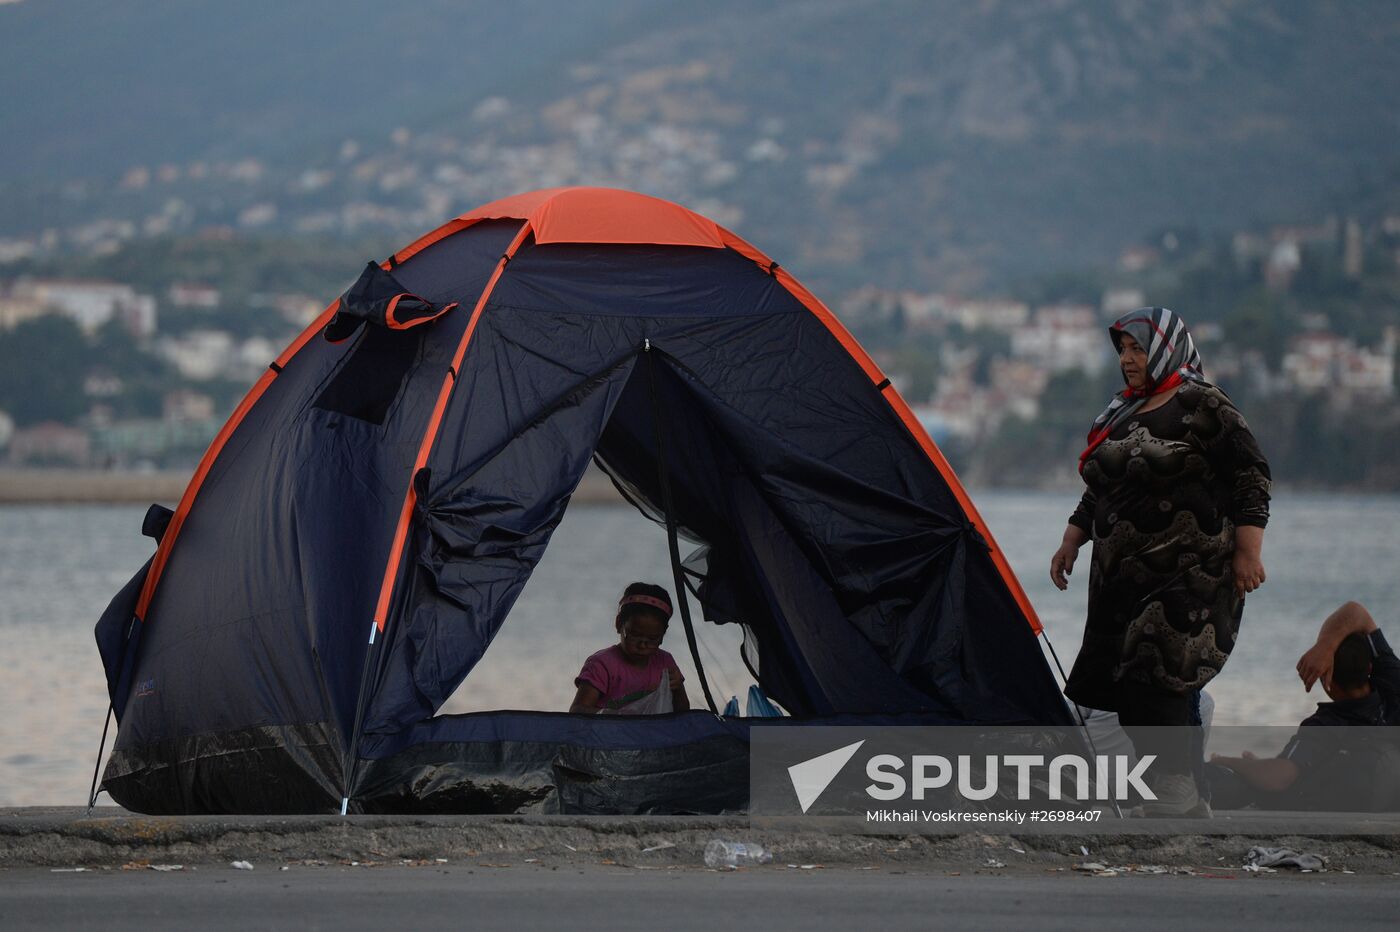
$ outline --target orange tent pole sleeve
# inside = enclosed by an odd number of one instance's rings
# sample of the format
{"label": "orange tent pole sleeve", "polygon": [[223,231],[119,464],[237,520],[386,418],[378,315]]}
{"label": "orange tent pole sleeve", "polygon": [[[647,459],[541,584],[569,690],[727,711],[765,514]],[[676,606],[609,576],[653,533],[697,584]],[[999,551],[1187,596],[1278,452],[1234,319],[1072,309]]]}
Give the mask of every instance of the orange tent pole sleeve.
{"label": "orange tent pole sleeve", "polygon": [[430,420],[419,447],[391,547],[374,614],[374,623],[382,633],[384,628],[416,499],[416,490],[412,479],[427,463],[455,384],[466,351],[483,310],[508,263],[530,232],[530,224],[524,223],[497,264],[473,310],[472,315],[455,351],[449,372],[444,376]]}
{"label": "orange tent pole sleeve", "polygon": [[850,354],[875,385],[884,385],[880,393],[937,470],[970,520],[988,544],[993,563],[1037,636],[1043,631],[1042,623],[991,532],[949,464],[912,411],[876,364],[832,312],[790,274],[754,247],[728,230],[720,228],[726,246],[758,264],[814,314]]}
{"label": "orange tent pole sleeve", "polygon": [[310,324],[283,352],[250,389],[207,449],[183,495],[160,543],[141,591],[135,611],[135,616],[144,623],[159,580],[194,501],[213,464],[234,432],[284,367],[333,317],[339,306],[338,298]]}

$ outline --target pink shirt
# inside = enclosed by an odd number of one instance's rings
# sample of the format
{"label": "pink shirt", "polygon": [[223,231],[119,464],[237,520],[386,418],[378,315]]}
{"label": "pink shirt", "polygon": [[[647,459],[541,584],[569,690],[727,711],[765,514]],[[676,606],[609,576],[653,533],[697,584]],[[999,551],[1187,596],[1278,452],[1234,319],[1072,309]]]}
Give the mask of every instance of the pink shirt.
{"label": "pink shirt", "polygon": [[670,688],[674,690],[683,682],[683,676],[672,655],[661,648],[649,656],[645,667],[634,666],[626,660],[620,646],[616,644],[590,655],[575,681],[576,687],[587,683],[602,693],[601,708],[616,709],[642,698],[658,688],[663,670],[670,672]]}

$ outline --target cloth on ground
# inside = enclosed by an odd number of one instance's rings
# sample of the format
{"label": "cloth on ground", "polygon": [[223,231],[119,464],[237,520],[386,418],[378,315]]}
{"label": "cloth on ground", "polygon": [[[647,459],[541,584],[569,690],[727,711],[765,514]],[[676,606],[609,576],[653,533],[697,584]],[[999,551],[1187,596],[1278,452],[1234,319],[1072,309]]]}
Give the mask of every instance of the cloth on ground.
{"label": "cloth on ground", "polygon": [[1258,867],[1289,867],[1304,870],[1316,871],[1325,869],[1326,857],[1306,852],[1298,852],[1288,847],[1275,847],[1253,846],[1246,856],[1246,865]]}

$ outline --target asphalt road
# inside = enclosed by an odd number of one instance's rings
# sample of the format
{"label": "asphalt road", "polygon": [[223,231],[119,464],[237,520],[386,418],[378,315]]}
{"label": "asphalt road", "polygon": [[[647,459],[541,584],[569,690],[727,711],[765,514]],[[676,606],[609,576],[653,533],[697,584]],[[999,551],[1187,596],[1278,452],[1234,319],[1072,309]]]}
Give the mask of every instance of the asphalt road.
{"label": "asphalt road", "polygon": [[776,866],[725,874],[695,869],[641,870],[603,866],[490,865],[478,862],[414,867],[267,866],[244,872],[216,864],[178,872],[103,870],[77,873],[28,868],[0,871],[0,928],[99,930],[228,929],[371,930],[430,929],[597,929],[657,932],[788,929],[1073,929],[1122,927],[1169,930],[1253,927],[1315,930],[1341,923],[1352,929],[1393,928],[1400,911],[1400,877],[1337,874],[1198,876],[1122,876],[1114,878],[1028,871],[950,875],[946,872],[853,869],[791,870]]}

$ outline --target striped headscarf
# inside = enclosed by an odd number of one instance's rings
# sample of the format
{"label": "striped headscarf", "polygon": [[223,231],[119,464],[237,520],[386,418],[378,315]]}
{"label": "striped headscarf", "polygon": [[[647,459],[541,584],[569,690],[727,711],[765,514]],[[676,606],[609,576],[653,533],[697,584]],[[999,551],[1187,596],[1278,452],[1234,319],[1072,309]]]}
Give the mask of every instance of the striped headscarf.
{"label": "striped headscarf", "polygon": [[1201,359],[1184,321],[1170,310],[1159,306],[1129,311],[1109,326],[1109,334],[1116,351],[1120,348],[1121,335],[1126,334],[1147,350],[1147,387],[1141,391],[1128,387],[1115,395],[1109,405],[1095,420],[1088,435],[1088,445],[1079,458],[1079,466],[1081,473],[1087,456],[1113,432],[1118,425],[1138,411],[1149,397],[1172,389],[1187,381],[1205,382]]}

